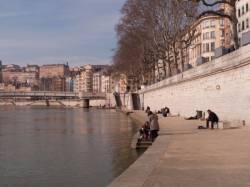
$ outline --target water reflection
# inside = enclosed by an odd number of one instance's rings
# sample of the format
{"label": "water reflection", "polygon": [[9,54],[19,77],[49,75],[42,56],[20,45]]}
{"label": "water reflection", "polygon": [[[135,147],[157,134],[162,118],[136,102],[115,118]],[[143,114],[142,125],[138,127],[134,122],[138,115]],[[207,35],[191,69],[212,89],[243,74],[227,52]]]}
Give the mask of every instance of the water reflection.
{"label": "water reflection", "polygon": [[134,124],[127,117],[120,113],[113,111],[74,109],[30,108],[6,108],[0,107],[0,186],[23,186],[27,187],[32,186],[58,186],[62,187],[75,186],[101,187],[106,185],[128,167],[138,157],[140,153],[130,149],[131,140],[138,127]]}

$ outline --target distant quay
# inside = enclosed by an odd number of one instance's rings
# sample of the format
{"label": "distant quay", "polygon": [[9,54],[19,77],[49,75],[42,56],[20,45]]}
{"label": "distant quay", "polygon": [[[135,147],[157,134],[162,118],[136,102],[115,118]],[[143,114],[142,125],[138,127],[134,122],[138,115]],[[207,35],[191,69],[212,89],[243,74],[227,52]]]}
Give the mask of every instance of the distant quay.
{"label": "distant quay", "polygon": [[[5,106],[9,106],[26,107],[30,107],[34,106],[34,107],[38,106],[45,107],[51,107],[70,108],[89,108],[85,106],[83,100],[78,99],[72,100],[45,100],[47,99],[41,100],[37,100],[31,101],[33,100],[27,101],[20,101],[8,100],[0,99],[0,107]],[[108,107],[106,103],[108,102],[105,100],[91,100],[89,104],[89,107],[95,107],[106,108]],[[109,105],[112,106],[114,105]]]}

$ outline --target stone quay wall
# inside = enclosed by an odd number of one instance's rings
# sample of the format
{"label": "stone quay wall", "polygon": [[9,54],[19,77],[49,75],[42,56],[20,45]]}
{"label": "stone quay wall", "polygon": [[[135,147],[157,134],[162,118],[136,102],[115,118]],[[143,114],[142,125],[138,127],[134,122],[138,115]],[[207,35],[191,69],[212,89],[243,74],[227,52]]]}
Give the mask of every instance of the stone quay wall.
{"label": "stone quay wall", "polygon": [[143,107],[150,106],[152,111],[158,110],[166,106],[169,107],[172,114],[178,114],[182,116],[193,116],[198,109],[204,111],[210,109],[218,114],[220,120],[231,121],[240,121],[250,126],[250,45],[248,45],[226,55],[192,69],[147,87],[140,91],[140,101]]}

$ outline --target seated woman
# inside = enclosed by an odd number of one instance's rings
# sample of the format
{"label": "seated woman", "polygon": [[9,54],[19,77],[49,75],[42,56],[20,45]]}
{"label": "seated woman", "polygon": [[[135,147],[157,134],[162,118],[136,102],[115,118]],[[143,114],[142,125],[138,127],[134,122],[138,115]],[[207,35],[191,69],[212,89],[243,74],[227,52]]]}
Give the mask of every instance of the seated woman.
{"label": "seated woman", "polygon": [[140,140],[145,140],[149,139],[150,124],[148,121],[146,121],[139,131],[140,133]]}

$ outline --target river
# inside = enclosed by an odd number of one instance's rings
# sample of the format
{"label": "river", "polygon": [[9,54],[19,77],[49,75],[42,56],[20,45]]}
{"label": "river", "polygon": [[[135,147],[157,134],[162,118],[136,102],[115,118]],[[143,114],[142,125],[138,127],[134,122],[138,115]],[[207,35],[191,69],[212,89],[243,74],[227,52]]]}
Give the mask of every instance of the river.
{"label": "river", "polygon": [[17,187],[21,186],[26,187],[99,187],[106,186],[116,177],[120,174],[139,157],[141,153],[130,148],[131,140],[138,128],[126,115],[112,110],[84,109],[43,108],[24,108],[4,107],[0,106],[0,186]]}

